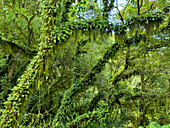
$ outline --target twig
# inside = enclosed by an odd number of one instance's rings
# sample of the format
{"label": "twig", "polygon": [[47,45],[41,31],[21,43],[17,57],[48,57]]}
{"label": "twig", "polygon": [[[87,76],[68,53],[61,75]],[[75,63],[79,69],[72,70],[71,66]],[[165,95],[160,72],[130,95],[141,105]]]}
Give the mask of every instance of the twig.
{"label": "twig", "polygon": [[124,24],[123,19],[123,18],[118,8],[118,0],[116,2],[117,6],[116,9],[117,7],[119,18],[120,16],[120,19]]}
{"label": "twig", "polygon": [[126,10],[128,3],[129,5],[130,0],[128,0],[127,5],[126,3],[124,10],[123,11],[122,18],[125,13],[125,9]]}
{"label": "twig", "polygon": [[155,0],[151,5],[149,9],[148,8],[145,12],[141,13],[143,14],[151,10],[155,2]]}
{"label": "twig", "polygon": [[143,0],[141,2],[140,8],[141,8],[143,4]]}

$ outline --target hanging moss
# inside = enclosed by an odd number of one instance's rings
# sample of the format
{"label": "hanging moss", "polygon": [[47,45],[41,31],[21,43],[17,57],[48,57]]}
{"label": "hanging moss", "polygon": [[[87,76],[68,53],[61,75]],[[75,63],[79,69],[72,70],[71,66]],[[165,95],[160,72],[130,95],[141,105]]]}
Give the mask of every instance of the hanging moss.
{"label": "hanging moss", "polygon": [[45,58],[45,73],[46,79],[48,79],[49,69],[49,59],[47,55]]}
{"label": "hanging moss", "polygon": [[130,34],[132,37],[135,31],[136,26],[137,25],[134,24],[130,25]]}
{"label": "hanging moss", "polygon": [[125,37],[125,32],[121,33],[118,37],[118,39],[120,43],[121,48],[123,48],[124,41]]}
{"label": "hanging moss", "polygon": [[156,31],[158,32],[160,24],[159,22],[155,22]]}
{"label": "hanging moss", "polygon": [[149,29],[149,25],[147,24],[145,24],[145,31],[146,29],[145,34],[147,39],[149,39],[150,33]]}
{"label": "hanging moss", "polygon": [[75,34],[75,38],[74,45],[74,51],[76,51],[77,44],[78,38],[78,32],[76,30]]}
{"label": "hanging moss", "polygon": [[115,41],[117,44],[118,40],[118,34],[115,33]]}
{"label": "hanging moss", "polygon": [[92,42],[92,38],[93,36],[91,30],[89,30],[88,35],[89,33],[88,38],[89,36],[89,42],[91,43]]}
{"label": "hanging moss", "polygon": [[149,26],[150,36],[154,35],[154,31],[155,23],[154,22],[150,22]]}
{"label": "hanging moss", "polygon": [[97,38],[99,36],[99,32],[98,28],[95,29],[96,35]]}
{"label": "hanging moss", "polygon": [[125,36],[125,32],[119,34],[115,34],[115,42],[119,42],[117,43],[122,47],[123,47]]}
{"label": "hanging moss", "polygon": [[92,31],[93,35],[93,41],[96,41],[96,37],[97,39],[96,34],[96,30],[93,29]]}
{"label": "hanging moss", "polygon": [[157,30],[158,26],[159,28],[159,22],[150,22],[148,21],[145,25],[145,31],[146,29],[145,34],[148,40],[150,36],[154,35],[155,31],[155,26]]}

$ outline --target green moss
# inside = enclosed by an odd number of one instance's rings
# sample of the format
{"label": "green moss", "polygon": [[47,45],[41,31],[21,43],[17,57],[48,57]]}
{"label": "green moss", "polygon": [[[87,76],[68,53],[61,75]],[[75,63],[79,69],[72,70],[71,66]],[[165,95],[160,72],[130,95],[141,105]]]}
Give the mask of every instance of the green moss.
{"label": "green moss", "polygon": [[133,24],[131,25],[130,26],[130,35],[132,36],[134,34],[136,26],[137,25]]}

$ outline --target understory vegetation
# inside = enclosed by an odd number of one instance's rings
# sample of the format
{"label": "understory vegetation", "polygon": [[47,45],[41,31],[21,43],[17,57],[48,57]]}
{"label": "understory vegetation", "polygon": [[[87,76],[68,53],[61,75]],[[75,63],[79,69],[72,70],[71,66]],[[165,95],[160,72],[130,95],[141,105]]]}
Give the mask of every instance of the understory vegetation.
{"label": "understory vegetation", "polygon": [[170,3],[166,0],[67,0],[1,0],[0,3],[0,128],[101,128],[170,128],[170,122],[170,49],[169,45],[170,39]]}

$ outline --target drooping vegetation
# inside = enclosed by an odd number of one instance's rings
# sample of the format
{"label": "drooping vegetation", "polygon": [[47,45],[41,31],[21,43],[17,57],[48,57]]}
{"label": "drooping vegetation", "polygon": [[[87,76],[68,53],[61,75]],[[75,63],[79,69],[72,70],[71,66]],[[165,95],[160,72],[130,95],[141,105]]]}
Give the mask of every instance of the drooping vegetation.
{"label": "drooping vegetation", "polygon": [[77,0],[9,0],[2,0],[0,6],[0,92],[0,127],[5,128],[29,127],[42,128],[50,127],[63,128],[110,128],[114,127],[118,128],[125,127],[169,127],[169,121],[170,107],[169,103],[170,93],[170,77],[169,66],[170,50],[169,46],[170,36],[170,3],[166,0],[125,0],[121,2],[117,0]]}

